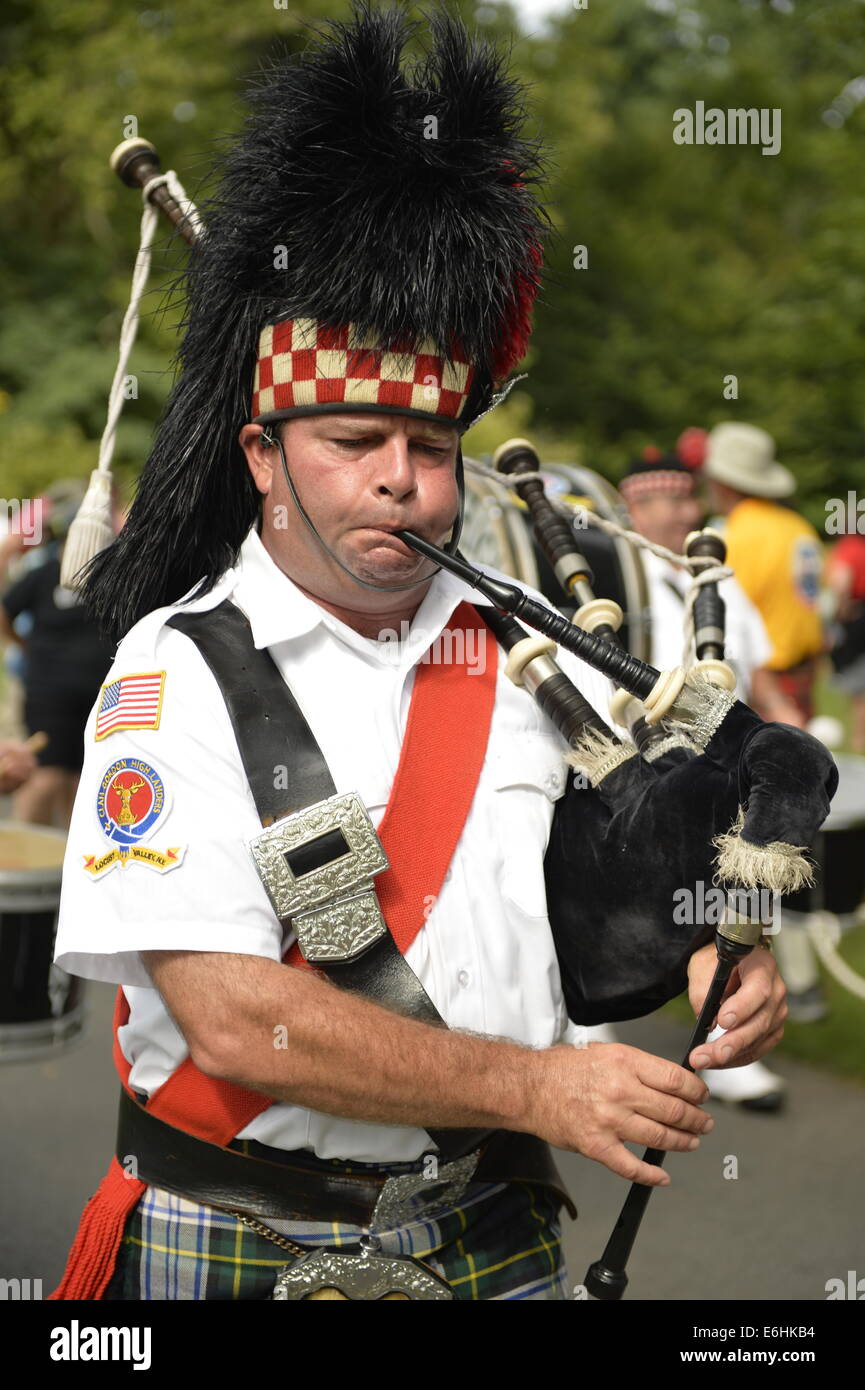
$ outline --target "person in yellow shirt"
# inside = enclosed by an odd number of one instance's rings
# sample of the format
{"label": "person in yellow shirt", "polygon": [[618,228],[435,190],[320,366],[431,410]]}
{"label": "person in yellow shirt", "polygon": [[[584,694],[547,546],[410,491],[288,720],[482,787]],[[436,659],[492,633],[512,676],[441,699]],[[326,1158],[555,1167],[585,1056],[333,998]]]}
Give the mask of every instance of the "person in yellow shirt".
{"label": "person in yellow shirt", "polygon": [[[727,559],[740,585],[761,614],[773,648],[766,667],[774,672],[783,691],[799,710],[802,727],[813,717],[813,697],[818,657],[825,645],[818,605],[822,550],[817,531],[784,500],[793,494],[796,485],[794,475],[775,460],[775,442],[767,432],[750,424],[722,423],[709,433],[704,471],[713,508],[726,516]],[[773,716],[754,705],[766,717]]]}
{"label": "person in yellow shirt", "polygon": [[[818,658],[825,644],[817,603],[822,566],[822,548],[816,530],[783,500],[794,494],[796,483],[792,473],[776,461],[774,440],[766,431],[749,424],[731,423],[718,424],[709,434],[703,473],[708,483],[711,506],[726,517],[727,559],[739,584],[761,614],[773,649],[766,665],[800,717],[796,722],[803,728],[814,715],[813,700]],[[789,1018],[799,1022],[817,1021],[828,1013],[814,952],[804,927],[795,924],[789,913],[782,911],[782,927],[773,947],[788,990]],[[779,717],[752,695],[752,705],[767,720]],[[784,722],[793,722],[794,713],[784,714]]]}

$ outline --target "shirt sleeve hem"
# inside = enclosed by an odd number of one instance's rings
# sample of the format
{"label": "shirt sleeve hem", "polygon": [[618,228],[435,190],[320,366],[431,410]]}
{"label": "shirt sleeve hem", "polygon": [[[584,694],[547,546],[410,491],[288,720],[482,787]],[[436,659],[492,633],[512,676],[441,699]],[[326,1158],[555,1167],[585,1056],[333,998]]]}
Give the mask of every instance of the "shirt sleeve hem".
{"label": "shirt sleeve hem", "polygon": [[143,924],[140,931],[127,924],[122,933],[114,936],[111,952],[105,951],[105,936],[91,946],[86,937],[79,937],[74,949],[60,950],[55,958],[55,964],[66,973],[106,983],[153,988],[153,982],[142,960],[141,952],[153,950],[197,951],[256,956],[278,961],[282,958],[277,932],[248,931],[239,937],[236,924],[202,924],[196,929],[188,922],[160,922],[156,927],[153,923]]}

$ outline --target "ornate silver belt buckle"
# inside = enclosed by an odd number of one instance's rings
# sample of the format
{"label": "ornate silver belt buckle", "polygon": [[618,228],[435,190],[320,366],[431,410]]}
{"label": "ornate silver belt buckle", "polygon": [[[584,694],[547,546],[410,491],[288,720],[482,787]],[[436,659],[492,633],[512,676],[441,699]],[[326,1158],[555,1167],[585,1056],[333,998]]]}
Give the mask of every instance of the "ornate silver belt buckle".
{"label": "ornate silver belt buckle", "polygon": [[361,1245],[360,1252],[315,1250],[279,1272],[272,1296],[272,1301],[300,1301],[308,1299],[341,1299],[359,1301],[441,1301],[454,1300],[453,1291],[447,1283],[425,1266],[407,1256],[391,1257],[366,1249]]}
{"label": "ornate silver belt buckle", "polygon": [[373,876],[388,868],[389,862],[367,811],[357,793],[339,794],[276,821],[248,842],[259,875],[280,920],[291,919],[303,957],[312,963],[323,961],[353,960],[387,932],[374,889]]}
{"label": "ornate silver belt buckle", "polygon": [[[425,1165],[422,1172],[389,1177],[384,1184],[369,1223],[369,1234],[360,1238],[358,1251],[313,1250],[279,1272],[271,1299],[278,1301],[299,1301],[309,1299],[444,1301],[455,1299],[451,1287],[424,1264],[406,1255],[397,1257],[380,1253],[377,1231],[385,1231],[422,1218],[432,1209],[458,1206],[478,1166],[480,1149],[438,1167],[433,1176]],[[415,1199],[423,1192],[430,1200],[419,1208]]]}

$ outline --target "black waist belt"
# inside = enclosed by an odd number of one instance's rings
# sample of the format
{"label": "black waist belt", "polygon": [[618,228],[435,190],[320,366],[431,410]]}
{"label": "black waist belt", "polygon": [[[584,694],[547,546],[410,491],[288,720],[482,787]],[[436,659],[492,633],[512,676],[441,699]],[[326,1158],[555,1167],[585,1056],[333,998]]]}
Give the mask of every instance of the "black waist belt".
{"label": "black waist belt", "polygon": [[[388,1178],[410,1170],[412,1165],[395,1165],[390,1169],[378,1169],[373,1165],[330,1162],[304,1151],[284,1152],[272,1150],[273,1160],[250,1155],[201,1140],[158,1119],[125,1092],[121,1092],[116,1153],[121,1164],[134,1154],[139,1179],[203,1204],[235,1210],[264,1219],[330,1221],[367,1226]],[[500,1130],[480,1144],[480,1161],[470,1180],[479,1183],[521,1182],[551,1189],[574,1218],[577,1212],[567,1193],[547,1143],[531,1135]],[[433,1180],[420,1186],[429,1187],[431,1203],[435,1200]]]}

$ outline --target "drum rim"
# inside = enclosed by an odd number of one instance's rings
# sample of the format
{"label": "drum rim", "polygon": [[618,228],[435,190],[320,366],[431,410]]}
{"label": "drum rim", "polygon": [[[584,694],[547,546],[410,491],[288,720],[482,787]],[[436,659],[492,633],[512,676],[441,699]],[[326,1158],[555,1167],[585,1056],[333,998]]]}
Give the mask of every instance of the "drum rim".
{"label": "drum rim", "polygon": [[[470,500],[486,511],[487,523],[495,533],[501,562],[492,567],[514,578],[519,578],[516,572],[517,558],[514,550],[513,533],[508,523],[509,490],[505,484],[500,487],[482,475],[466,472],[467,507]],[[464,551],[468,559],[477,561],[478,557],[467,545],[469,538],[464,529]],[[493,506],[497,509],[498,515],[489,515]],[[479,563],[489,563],[480,559]]]}
{"label": "drum rim", "polygon": [[51,1018],[18,1023],[0,1022],[0,1065],[16,1062],[44,1060],[61,1052],[84,1038],[87,1019],[87,999],[79,998],[78,1002],[67,1013]]}
{"label": "drum rim", "polygon": [[[64,851],[57,864],[23,868],[4,868],[0,863],[0,911],[28,910],[22,904],[14,903],[4,904],[5,892],[45,894],[46,900],[55,892],[58,903],[64,863],[67,833],[54,827],[41,826],[4,818],[0,822],[0,833],[7,830],[25,832],[45,841],[62,842]],[[45,905],[41,902],[31,910],[42,910]]]}

